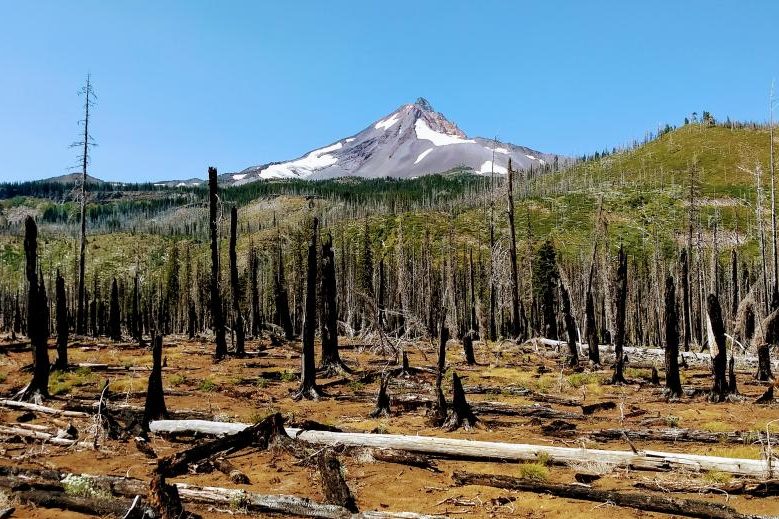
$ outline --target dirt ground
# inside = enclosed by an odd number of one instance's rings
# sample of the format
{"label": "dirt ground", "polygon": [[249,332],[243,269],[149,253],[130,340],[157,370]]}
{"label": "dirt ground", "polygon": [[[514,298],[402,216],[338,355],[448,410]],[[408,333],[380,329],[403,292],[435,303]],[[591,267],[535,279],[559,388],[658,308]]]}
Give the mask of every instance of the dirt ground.
{"label": "dirt ground", "polygon": [[[779,418],[779,406],[751,404],[766,388],[753,382],[750,372],[737,373],[742,402],[708,404],[703,396],[688,397],[668,404],[659,387],[649,384],[650,366],[627,368],[628,386],[607,385],[611,370],[579,373],[561,369],[558,359],[537,353],[532,345],[475,343],[478,367],[465,366],[460,343],[451,340],[448,346],[448,371],[457,371],[466,387],[490,386],[490,394],[467,394],[470,402],[485,400],[521,405],[536,404],[531,397],[512,396],[505,388],[522,386],[540,393],[593,403],[612,400],[617,406],[576,421],[576,432],[565,438],[545,435],[540,428],[550,420],[521,417],[481,415],[482,427],[448,432],[429,426],[424,407],[406,411],[395,405],[392,417],[370,419],[379,381],[359,382],[359,373],[350,380],[334,379],[319,380],[328,396],[318,401],[294,401],[289,394],[298,387],[299,343],[273,347],[265,340],[249,341],[246,348],[255,355],[212,363],[212,343],[167,336],[163,345],[166,364],[163,375],[168,410],[204,410],[220,421],[254,422],[277,410],[290,421],[310,419],[348,431],[433,436],[507,442],[627,450],[631,447],[623,440],[597,444],[579,435],[589,429],[679,427],[716,432],[765,430],[769,421]],[[681,481],[701,486],[702,493],[675,495],[728,504],[743,513],[764,515],[779,514],[779,497],[762,498],[702,492],[706,488],[729,481],[729,475],[717,473],[696,474],[644,472],[598,466],[570,467],[524,464],[437,460],[440,473],[413,467],[343,456],[346,478],[361,510],[406,511],[452,516],[493,517],[604,517],[659,517],[663,516],[599,503],[477,486],[454,486],[451,473],[462,470],[537,478],[560,483],[573,483],[576,470],[606,473],[592,485],[596,488],[636,491],[634,484],[643,481]],[[97,400],[99,388],[106,379],[111,381],[112,401],[143,405],[148,371],[129,368],[151,366],[151,356],[148,350],[87,338],[70,346],[70,363],[107,363],[118,369],[110,371],[77,370],[52,374],[50,389],[55,396],[45,404],[62,408],[70,398]],[[154,463],[136,449],[134,442],[104,441],[98,451],[12,441],[5,437],[0,444],[0,463],[35,468],[47,467],[77,473],[123,476],[148,479]],[[193,474],[176,480],[194,484],[245,489],[261,493],[294,495],[322,501],[318,472],[288,455],[248,449],[229,457],[250,478],[250,485],[235,485],[223,473]],[[763,451],[759,444],[668,442],[637,442],[636,448],[760,459]],[[31,375],[21,369],[32,361],[30,351],[15,351],[7,337],[0,345],[0,393],[7,396],[25,384]],[[391,362],[366,346],[342,340],[342,358],[360,373],[381,369]],[[390,383],[389,395],[418,394],[432,398],[433,370]],[[411,366],[431,368],[435,365],[435,345],[424,343],[407,348]],[[86,515],[18,505],[15,517],[73,519]],[[704,367],[683,371],[684,388],[708,388],[711,379]],[[187,444],[151,435],[151,445],[160,456],[185,448]],[[207,518],[226,517],[241,511],[186,505]],[[58,429],[64,420],[38,414],[31,423]],[[73,419],[80,438],[91,439],[89,419]],[[12,425],[23,412],[0,408],[0,422]],[[579,408],[539,403],[562,411],[580,412]],[[451,375],[447,372],[444,393],[451,399]],[[779,421],[770,431],[779,434]]]}

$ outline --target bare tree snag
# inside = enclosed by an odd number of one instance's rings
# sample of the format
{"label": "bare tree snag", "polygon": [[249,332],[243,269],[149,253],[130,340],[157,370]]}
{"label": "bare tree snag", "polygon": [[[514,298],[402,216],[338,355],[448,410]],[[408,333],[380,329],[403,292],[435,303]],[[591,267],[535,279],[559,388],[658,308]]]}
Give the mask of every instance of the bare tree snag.
{"label": "bare tree snag", "polygon": [[678,359],[679,355],[679,335],[675,285],[673,276],[667,276],[665,286],[665,381],[666,391],[669,397],[674,398],[680,397],[682,393]]}
{"label": "bare tree snag", "polygon": [[56,294],[56,320],[57,342],[57,358],[55,362],[55,369],[63,371],[68,370],[68,350],[67,350],[69,326],[68,321],[68,311],[65,287],[65,281],[58,268],[57,273],[55,290]]}
{"label": "bare tree snag", "polygon": [[316,326],[317,300],[317,263],[318,219],[314,217],[312,223],[312,233],[308,248],[308,257],[305,312],[303,327],[301,369],[301,384],[294,397],[295,401],[302,398],[313,399],[318,399],[322,394],[316,383],[316,372],[314,354],[314,343]]}
{"label": "bare tree snag", "polygon": [[351,374],[352,370],[341,360],[338,344],[338,328],[337,285],[332,236],[329,232],[327,239],[322,246],[322,260],[320,308],[320,331],[322,347],[322,357],[320,363],[320,369],[325,377],[340,374]]}
{"label": "bare tree snag", "polygon": [[709,400],[713,402],[720,402],[724,401],[728,394],[728,384],[726,376],[727,362],[726,340],[720,306],[718,298],[713,294],[709,294],[707,298],[707,324],[708,340],[712,362],[713,384],[709,396]]}
{"label": "bare tree snag", "polygon": [[557,497],[563,497],[605,503],[612,503],[618,506],[633,508],[640,510],[678,515],[689,517],[717,519],[746,519],[751,516],[744,515],[727,505],[699,500],[608,490],[595,489],[588,486],[557,484],[543,482],[509,476],[455,472],[452,477],[456,485],[476,485],[553,495]]}
{"label": "bare tree snag", "polygon": [[82,166],[80,198],[80,230],[78,280],[77,315],[76,324],[76,334],[85,335],[87,322],[85,308],[86,301],[85,270],[86,228],[86,202],[87,194],[86,190],[87,178],[87,170],[89,162],[89,149],[93,144],[89,131],[90,109],[93,105],[95,96],[91,84],[91,76],[87,75],[86,83],[79,93],[84,96],[84,126],[83,141],[74,144],[82,146]]}
{"label": "bare tree snag", "polygon": [[276,274],[274,277],[274,299],[278,324],[284,331],[285,340],[292,340],[294,336],[294,331],[289,308],[289,299],[285,274],[280,232],[277,235],[277,247]]}
{"label": "bare tree snag", "polygon": [[[513,339],[519,338],[520,332],[519,284],[518,275],[515,223],[513,192],[513,172],[510,158],[508,163],[507,186],[507,212],[510,234],[510,265],[511,295],[511,331]],[[556,334],[553,338],[557,339]]]}
{"label": "bare tree snag", "polygon": [[216,345],[214,358],[217,362],[227,356],[227,347],[220,289],[220,277],[217,212],[218,208],[218,181],[216,168],[209,167],[208,171],[209,179],[209,221],[211,261],[210,297],[212,322]]}
{"label": "bare tree snag", "polygon": [[738,395],[737,382],[735,371],[735,359],[731,354],[728,364],[728,390],[730,394],[734,395]]}
{"label": "bare tree snag", "polygon": [[476,361],[474,353],[472,331],[468,331],[462,338],[463,351],[467,365],[472,366],[476,364]]}
{"label": "bare tree snag", "polygon": [[358,512],[357,506],[354,498],[345,480],[340,462],[334,452],[332,448],[326,448],[319,452],[317,456],[317,465],[322,485],[325,502],[335,505],[341,506],[354,513]]}
{"label": "bare tree snag", "polygon": [[233,331],[235,334],[235,355],[242,358],[245,354],[245,327],[240,305],[241,298],[241,294],[237,262],[237,254],[236,250],[237,242],[237,228],[238,224],[237,209],[234,205],[231,209],[231,219],[229,247],[229,263],[233,318]]}
{"label": "bare tree snag", "polygon": [[391,412],[390,407],[390,400],[387,389],[390,378],[388,375],[383,375],[380,382],[380,386],[377,398],[376,408],[370,413],[370,417],[375,418],[381,416],[389,416]]}
{"label": "bare tree snag", "polygon": [[586,298],[585,318],[586,320],[586,332],[588,344],[588,356],[590,363],[594,366],[600,365],[600,354],[598,332],[596,323],[593,294],[590,286],[587,291]]}
{"label": "bare tree snag", "polygon": [[436,397],[436,401],[431,411],[430,420],[431,424],[437,427],[442,425],[447,417],[447,403],[442,390],[442,383],[443,377],[446,367],[446,346],[449,336],[449,331],[445,324],[445,307],[442,305],[442,312],[439,337],[439,346],[435,385]]}
{"label": "bare tree snag", "polygon": [[25,227],[24,248],[26,261],[25,268],[28,288],[27,311],[27,334],[31,343],[33,358],[33,377],[30,383],[16,395],[16,400],[38,403],[49,396],[48,389],[48,382],[50,369],[48,353],[49,321],[48,304],[42,277],[38,277],[37,254],[37,226],[33,218],[28,215],[25,219]]}
{"label": "bare tree snag", "polygon": [[690,282],[689,271],[688,250],[683,248],[680,254],[680,275],[682,286],[682,299],[684,335],[684,351],[689,351],[690,347],[692,330],[691,327],[691,316],[692,304],[690,294]]}
{"label": "bare tree snag", "polygon": [[626,382],[623,371],[625,362],[624,353],[626,312],[627,298],[627,256],[621,243],[618,254],[618,264],[616,274],[615,306],[616,310],[615,329],[615,359],[614,372],[612,378],[612,383],[617,384],[622,384]]}
{"label": "bare tree snag", "polygon": [[565,362],[571,367],[577,367],[579,361],[577,343],[578,337],[578,333],[575,320],[572,313],[570,299],[568,291],[561,281],[560,288],[562,303],[562,307],[566,329],[568,349],[568,356]]}
{"label": "bare tree snag", "polygon": [[451,406],[448,411],[448,415],[443,427],[450,431],[455,430],[461,426],[469,430],[478,423],[478,419],[472,410],[466,399],[462,384],[456,372],[452,372],[452,378],[453,398]]}
{"label": "bare tree snag", "polygon": [[163,419],[167,419],[169,415],[165,404],[162,380],[162,352],[163,338],[161,334],[154,337],[152,348],[152,353],[153,363],[152,370],[149,376],[148,386],[144,411],[143,423],[144,429],[148,429],[149,422],[153,420]]}
{"label": "bare tree snag", "polygon": [[761,324],[761,333],[755,336],[753,343],[757,352],[758,362],[758,368],[755,377],[757,380],[764,381],[774,380],[771,368],[770,351],[770,347],[779,343],[779,309],[776,309],[763,320]]}
{"label": "bare tree snag", "polygon": [[113,278],[111,289],[109,308],[109,336],[112,341],[121,341],[121,318],[119,304],[119,300],[118,287],[116,278]]}

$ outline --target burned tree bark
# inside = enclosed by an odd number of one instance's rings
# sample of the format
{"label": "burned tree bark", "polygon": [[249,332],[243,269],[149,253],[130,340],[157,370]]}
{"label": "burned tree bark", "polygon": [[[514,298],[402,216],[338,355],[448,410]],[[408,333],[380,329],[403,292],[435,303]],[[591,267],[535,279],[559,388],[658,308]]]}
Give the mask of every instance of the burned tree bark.
{"label": "burned tree bark", "polygon": [[332,244],[332,235],[328,234],[327,240],[322,246],[321,300],[320,307],[320,329],[322,348],[322,357],[320,363],[320,369],[326,377],[339,373],[352,373],[351,369],[346,366],[340,357],[338,345],[338,324],[337,291],[334,255]]}
{"label": "burned tree bark", "polygon": [[443,427],[451,431],[463,426],[467,431],[477,424],[478,419],[467,402],[462,384],[456,372],[452,372],[453,400]]}
{"label": "burned tree bark", "polygon": [[728,383],[726,375],[727,361],[726,341],[720,305],[718,298],[713,294],[709,294],[707,298],[707,327],[710,352],[712,362],[713,384],[709,396],[709,400],[713,402],[720,402],[724,401],[728,394]]}
{"label": "burned tree bark", "polygon": [[445,307],[442,305],[439,339],[439,347],[437,364],[435,388],[436,394],[436,402],[431,412],[430,422],[435,426],[441,426],[446,419],[447,415],[447,403],[442,390],[442,382],[446,364],[446,344],[449,338],[449,331],[445,323]]}
{"label": "burned tree bark", "polygon": [[256,338],[261,334],[263,327],[263,316],[260,309],[260,294],[258,278],[259,262],[258,254],[256,248],[252,247],[250,253],[249,263],[250,273],[251,305],[251,328],[252,336]]}
{"label": "burned tree bark", "polygon": [[25,270],[28,286],[27,319],[27,333],[31,343],[33,358],[33,377],[31,382],[17,394],[16,399],[23,401],[39,401],[48,397],[48,382],[50,369],[48,353],[49,321],[48,304],[42,277],[38,277],[37,254],[37,226],[33,218],[28,215],[25,219],[25,231],[24,246],[26,262]]}
{"label": "burned tree bark", "polygon": [[681,396],[682,392],[678,361],[679,353],[679,334],[675,287],[673,276],[667,276],[665,286],[665,358],[666,390],[669,397],[677,398]]}
{"label": "burned tree bark", "polygon": [[473,341],[472,332],[468,331],[462,338],[462,342],[465,359],[467,365],[472,366],[476,364],[473,346]]}
{"label": "burned tree bark", "polygon": [[598,334],[595,317],[594,300],[591,287],[587,291],[586,298],[585,317],[586,321],[585,325],[588,344],[588,355],[590,363],[596,366],[600,364],[600,356]]}
{"label": "burned tree bark", "polygon": [[57,272],[55,292],[56,290],[56,320],[57,342],[57,358],[55,364],[55,369],[63,371],[68,369],[68,352],[67,348],[69,327],[68,322],[68,312],[65,287],[65,281],[58,268]]}
{"label": "burned tree bark", "polygon": [[320,475],[325,501],[331,504],[341,506],[354,513],[359,512],[354,498],[344,478],[341,468],[341,464],[332,448],[326,448],[319,452],[317,456],[317,467]]}
{"label": "burned tree bark", "polygon": [[142,331],[143,333],[142,318],[139,309],[140,298],[139,287],[139,276],[136,270],[134,278],[134,282],[131,307],[131,329],[130,331],[133,339],[142,344]]}
{"label": "burned tree bark", "polygon": [[761,324],[762,333],[754,337],[753,343],[756,349],[758,360],[758,368],[755,376],[756,380],[765,381],[773,380],[770,357],[770,347],[779,341],[779,309],[776,309],[763,320]]}
{"label": "burned tree bark", "polygon": [[109,309],[109,337],[114,341],[121,341],[121,321],[119,303],[118,287],[116,278],[114,278],[112,282]]}
{"label": "burned tree bark", "polygon": [[306,292],[305,313],[303,327],[301,370],[301,384],[293,399],[298,400],[302,398],[313,399],[318,399],[322,394],[316,383],[316,372],[314,354],[314,344],[316,324],[317,300],[317,253],[318,231],[318,220],[315,216],[312,223],[312,233],[308,248],[308,258]]}
{"label": "burned tree bark", "polygon": [[286,340],[291,340],[294,336],[294,332],[289,307],[289,300],[285,278],[284,265],[280,240],[280,235],[278,238],[277,271],[274,277],[274,299],[276,310],[278,324],[283,329]]}
{"label": "burned tree bark", "polygon": [[388,395],[387,389],[390,378],[390,375],[383,375],[380,382],[380,386],[377,398],[376,408],[370,413],[370,417],[375,418],[381,416],[389,416],[391,411],[390,408],[390,399]]}
{"label": "burned tree bark", "polygon": [[692,307],[690,295],[689,267],[688,254],[687,249],[682,249],[680,256],[680,275],[682,286],[683,328],[684,326],[684,351],[689,351],[692,330],[691,327],[691,311]]}
{"label": "burned tree bark", "polygon": [[236,247],[237,243],[237,209],[234,205],[231,209],[231,219],[229,249],[229,259],[230,279],[232,299],[232,308],[234,316],[233,325],[233,330],[235,334],[235,355],[241,357],[245,355],[245,332],[244,321],[240,306],[241,295],[238,271]]}
{"label": "burned tree bark", "polygon": [[165,404],[162,380],[162,349],[163,339],[161,335],[156,335],[153,340],[152,351],[153,366],[149,377],[144,410],[143,423],[144,430],[148,430],[148,425],[151,420],[166,419],[170,417]]}
{"label": "burned tree bark", "polygon": [[621,244],[618,254],[618,265],[616,275],[615,308],[616,306],[615,339],[615,361],[614,372],[612,378],[612,383],[619,384],[626,382],[623,374],[624,364],[625,325],[626,317],[627,291],[627,257]]}
{"label": "burned tree bark", "polygon": [[572,313],[569,294],[563,283],[561,283],[560,288],[562,303],[564,318],[566,329],[569,354],[566,360],[567,364],[572,367],[578,366],[579,361],[577,344],[578,334],[575,320]]}
{"label": "burned tree bark", "polygon": [[[513,193],[513,172],[510,158],[508,164],[507,189],[507,211],[510,234],[510,268],[511,290],[511,329],[512,339],[519,338],[520,332],[519,284],[518,275],[516,238]],[[556,334],[549,338],[558,339]]]}
{"label": "burned tree bark", "polygon": [[209,178],[209,220],[211,263],[210,298],[213,330],[214,330],[216,347],[214,357],[217,362],[227,356],[227,347],[221,301],[218,235],[217,209],[218,201],[217,169],[210,166],[208,170]]}

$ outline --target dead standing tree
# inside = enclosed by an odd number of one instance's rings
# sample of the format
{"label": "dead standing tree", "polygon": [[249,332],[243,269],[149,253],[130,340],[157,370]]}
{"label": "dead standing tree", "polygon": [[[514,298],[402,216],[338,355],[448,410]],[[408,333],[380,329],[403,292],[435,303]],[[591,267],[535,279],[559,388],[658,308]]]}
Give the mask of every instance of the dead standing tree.
{"label": "dead standing tree", "polygon": [[152,348],[153,367],[149,377],[144,410],[143,423],[144,430],[148,430],[149,421],[170,418],[165,404],[162,380],[162,352],[163,338],[161,334],[154,337]]}
{"label": "dead standing tree", "polygon": [[109,337],[114,341],[121,341],[121,317],[120,312],[118,287],[116,278],[113,278],[111,289],[109,308]]}
{"label": "dead standing tree", "polygon": [[317,300],[317,262],[318,220],[315,216],[312,223],[312,233],[308,248],[308,256],[305,310],[303,329],[301,367],[301,385],[293,397],[296,401],[302,398],[317,399],[322,396],[321,390],[316,386],[316,376],[314,343],[316,326]]}
{"label": "dead standing tree", "polygon": [[26,262],[25,271],[28,284],[27,321],[27,333],[31,343],[33,358],[33,377],[31,382],[16,395],[16,399],[23,401],[31,401],[38,402],[48,397],[48,382],[50,369],[47,342],[49,335],[49,320],[48,305],[42,275],[39,280],[37,264],[37,226],[33,218],[28,215],[25,219],[25,231],[24,246]]}
{"label": "dead standing tree", "polygon": [[615,305],[616,311],[615,336],[615,359],[614,372],[612,378],[612,383],[617,384],[621,384],[626,382],[623,371],[625,362],[624,355],[626,313],[627,295],[627,258],[623,246],[620,245],[618,256],[618,265],[616,273]]}
{"label": "dead standing tree", "polygon": [[566,362],[570,367],[577,367],[579,361],[577,344],[578,334],[575,320],[572,312],[569,292],[561,281],[560,288],[565,326],[566,326],[567,341],[569,352]]}
{"label": "dead standing tree", "polygon": [[231,219],[229,249],[229,257],[230,279],[232,299],[233,321],[233,330],[235,334],[235,355],[241,357],[245,355],[245,332],[244,321],[240,306],[241,295],[238,271],[236,245],[237,247],[237,227],[238,223],[237,210],[235,206],[231,208]]}
{"label": "dead standing tree", "polygon": [[[510,235],[510,258],[511,300],[511,333],[513,339],[517,339],[520,335],[520,326],[521,322],[520,317],[519,288],[516,240],[513,192],[513,173],[511,159],[509,158],[508,164],[507,187],[507,213]],[[548,337],[552,339],[557,339],[556,335]]]}
{"label": "dead standing tree", "polygon": [[95,95],[92,87],[90,75],[87,75],[86,84],[78,93],[84,97],[84,118],[81,122],[84,128],[82,141],[73,143],[71,147],[80,148],[82,152],[80,159],[82,171],[81,180],[80,207],[80,231],[78,285],[76,330],[77,334],[82,335],[86,334],[86,324],[85,301],[86,297],[85,276],[86,223],[86,196],[87,170],[89,162],[89,149],[95,144],[89,132],[90,108],[94,105]]}
{"label": "dead standing tree", "polygon": [[353,371],[341,360],[338,345],[338,318],[336,272],[333,248],[332,235],[328,234],[327,241],[322,245],[321,276],[320,329],[322,348],[322,355],[320,366],[323,376],[332,376],[339,373],[344,374],[349,374]]}
{"label": "dead standing tree", "polygon": [[284,339],[291,340],[294,336],[294,332],[289,307],[289,299],[286,282],[281,242],[281,236],[277,226],[277,245],[276,274],[274,277],[274,299],[278,325],[284,330]]}
{"label": "dead standing tree", "polygon": [[707,328],[710,353],[712,361],[713,385],[708,399],[713,402],[721,402],[725,400],[729,392],[729,387],[726,374],[727,368],[727,361],[726,340],[720,304],[718,298],[713,294],[709,294],[707,298]]}
{"label": "dead standing tree", "polygon": [[679,370],[679,337],[678,320],[676,299],[674,278],[671,276],[667,276],[665,286],[665,358],[666,388],[667,395],[673,398],[677,398],[681,396],[682,392]]}
{"label": "dead standing tree", "polygon": [[68,353],[67,349],[69,328],[68,317],[67,299],[65,288],[65,281],[58,268],[55,285],[56,299],[56,321],[57,343],[57,358],[55,362],[55,369],[63,371],[68,370]]}
{"label": "dead standing tree", "polygon": [[758,361],[758,369],[755,378],[760,381],[768,381],[773,380],[770,357],[770,347],[779,342],[779,309],[776,309],[763,320],[761,324],[761,333],[755,336],[753,341],[757,353]]}
{"label": "dead standing tree", "polygon": [[216,345],[214,358],[217,362],[227,356],[227,348],[220,290],[220,280],[217,213],[218,199],[218,190],[217,169],[210,166],[208,170],[209,180],[209,220],[211,261],[210,297],[212,320]]}

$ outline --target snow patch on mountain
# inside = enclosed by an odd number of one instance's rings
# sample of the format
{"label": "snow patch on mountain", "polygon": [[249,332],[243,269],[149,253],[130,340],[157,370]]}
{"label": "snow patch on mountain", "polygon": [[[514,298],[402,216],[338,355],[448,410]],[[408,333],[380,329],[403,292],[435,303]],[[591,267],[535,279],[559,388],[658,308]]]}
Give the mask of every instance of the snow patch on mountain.
{"label": "snow patch on mountain", "polygon": [[334,144],[311,152],[302,158],[289,162],[271,165],[260,171],[260,175],[264,178],[285,178],[307,176],[317,170],[334,165],[339,159],[329,153],[335,151],[342,149],[343,145],[340,141]]}
{"label": "snow patch on mountain", "polygon": [[385,131],[395,125],[400,119],[400,113],[393,113],[390,117],[375,124],[374,129],[382,129]]}
{"label": "snow patch on mountain", "polygon": [[425,158],[429,153],[433,151],[434,148],[430,148],[419,154],[419,155],[413,164],[417,164]]}
{"label": "snow patch on mountain", "polygon": [[484,174],[496,173],[501,174],[507,174],[507,167],[501,166],[497,164],[493,166],[493,162],[489,160],[485,161],[477,171],[477,173]]}
{"label": "snow patch on mountain", "polygon": [[459,144],[474,143],[474,140],[464,139],[458,136],[437,132],[431,129],[424,120],[418,118],[415,124],[415,130],[417,138],[431,141],[434,146],[443,146],[455,144]]}

